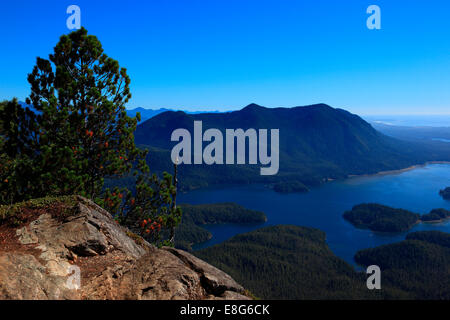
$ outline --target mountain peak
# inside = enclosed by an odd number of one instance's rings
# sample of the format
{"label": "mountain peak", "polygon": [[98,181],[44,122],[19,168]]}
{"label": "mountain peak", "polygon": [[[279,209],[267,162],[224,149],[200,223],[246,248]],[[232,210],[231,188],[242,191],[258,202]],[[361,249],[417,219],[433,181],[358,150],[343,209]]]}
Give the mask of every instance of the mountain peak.
{"label": "mountain peak", "polygon": [[309,108],[326,109],[334,109],[334,108],[327,104],[323,103],[316,103],[318,104],[314,104],[305,106],[295,107],[298,108]]}
{"label": "mountain peak", "polygon": [[328,108],[334,109],[334,108],[327,104],[323,103],[320,103],[312,105],[315,107]]}
{"label": "mountain peak", "polygon": [[[323,103],[317,103],[319,104],[314,104],[305,106],[295,107],[292,108],[288,107],[274,108],[274,110],[277,109],[287,109],[306,108],[310,108],[321,109],[326,110],[326,109],[330,110],[334,110],[334,108],[327,104]],[[254,111],[258,111],[262,110],[267,109],[266,107],[259,105],[255,103],[251,103],[242,109],[243,110]]]}
{"label": "mountain peak", "polygon": [[259,105],[254,103],[252,103],[248,105],[241,110],[250,110],[265,109],[265,107]]}

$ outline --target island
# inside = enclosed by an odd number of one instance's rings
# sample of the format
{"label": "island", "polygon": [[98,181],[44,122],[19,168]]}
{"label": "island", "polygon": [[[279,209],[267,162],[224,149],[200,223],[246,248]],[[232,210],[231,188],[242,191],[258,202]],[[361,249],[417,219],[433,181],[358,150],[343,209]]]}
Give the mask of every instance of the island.
{"label": "island", "polygon": [[273,188],[275,192],[282,193],[300,193],[309,192],[309,189],[302,183],[298,181],[290,181],[288,182],[281,182],[274,184]]}
{"label": "island", "polygon": [[427,214],[422,215],[403,209],[398,209],[375,203],[371,203],[367,204],[360,204],[353,207],[351,211],[346,211],[343,216],[344,218],[358,228],[369,229],[378,232],[386,232],[391,233],[408,231],[410,229],[416,224],[424,222],[429,223],[440,223],[447,219],[450,219],[450,211],[442,208],[432,210]]}
{"label": "island", "polygon": [[441,222],[445,220],[450,218],[450,211],[441,208],[439,209],[434,209],[430,211],[430,213],[423,215],[422,214],[421,221],[424,222],[431,222],[435,223],[437,222]]}
{"label": "island", "polygon": [[191,251],[193,245],[209,240],[212,236],[210,232],[200,226],[202,225],[234,223],[232,224],[260,224],[266,222],[267,218],[263,212],[248,209],[235,203],[215,203],[213,204],[201,204],[197,205],[185,204],[180,205],[183,212],[182,221],[175,231],[175,246],[180,249]]}
{"label": "island", "polygon": [[414,224],[418,223],[420,219],[420,215],[403,209],[398,209],[374,203],[369,203],[367,204],[360,204],[353,207],[351,211],[346,211],[343,216],[346,220],[352,223],[356,228],[366,228],[373,231],[384,232],[403,232],[409,230]]}
{"label": "island", "polygon": [[442,190],[440,190],[439,194],[444,198],[442,199],[449,200],[450,200],[450,187],[448,187]]}

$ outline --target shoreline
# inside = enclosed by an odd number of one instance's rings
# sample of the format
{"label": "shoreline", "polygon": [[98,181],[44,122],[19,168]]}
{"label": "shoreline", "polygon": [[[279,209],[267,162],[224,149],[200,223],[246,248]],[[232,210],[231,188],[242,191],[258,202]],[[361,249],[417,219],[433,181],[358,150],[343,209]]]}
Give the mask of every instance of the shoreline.
{"label": "shoreline", "polygon": [[287,192],[283,193],[275,191],[273,188],[274,182],[270,183],[264,182],[245,183],[245,184],[232,183],[224,185],[218,185],[214,184],[206,186],[200,186],[192,188],[188,190],[184,189],[180,190],[180,193],[185,194],[195,191],[203,190],[220,189],[225,189],[229,187],[239,187],[244,186],[258,185],[262,186],[267,189],[270,189],[279,194],[293,194],[297,193],[299,194],[308,193],[315,188],[319,187],[328,183],[339,181],[344,181],[350,179],[365,177],[374,177],[379,176],[400,174],[406,172],[416,169],[425,167],[429,165],[438,164],[445,164],[450,165],[450,161],[429,161],[425,163],[413,165],[402,169],[389,170],[376,172],[377,173],[357,174],[351,174],[346,177],[334,179],[332,178],[324,178],[324,181],[319,185],[308,187],[308,191],[300,192]]}
{"label": "shoreline", "polygon": [[446,222],[450,221],[450,217],[446,217],[448,218],[444,218],[437,220],[424,221],[419,219],[419,223],[424,224],[439,224],[448,223]]}
{"label": "shoreline", "polygon": [[364,177],[379,176],[395,174],[399,174],[416,169],[425,167],[429,165],[436,164],[449,164],[450,166],[450,161],[430,161],[423,164],[418,164],[414,165],[401,169],[389,170],[377,172],[378,173],[368,174],[348,175],[348,178]]}

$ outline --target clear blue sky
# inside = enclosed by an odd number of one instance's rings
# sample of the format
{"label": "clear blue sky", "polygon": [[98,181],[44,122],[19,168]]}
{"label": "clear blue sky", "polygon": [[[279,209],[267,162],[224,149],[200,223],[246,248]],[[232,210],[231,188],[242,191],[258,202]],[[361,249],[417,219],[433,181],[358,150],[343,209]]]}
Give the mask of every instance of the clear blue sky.
{"label": "clear blue sky", "polygon": [[[80,5],[82,25],[102,41],[106,53],[128,69],[132,82],[131,86],[133,97],[128,106],[154,108],[164,107],[194,110],[228,110],[240,108],[252,102],[270,107],[303,105],[322,102],[360,114],[450,114],[450,0],[388,0],[328,0],[293,1],[237,0],[79,1],[75,0],[35,1],[0,1],[0,40],[0,99],[18,98],[23,101],[30,91],[26,78],[35,63],[36,56],[47,57],[62,34],[70,32],[66,26],[66,8],[71,4]],[[369,30],[366,26],[366,8],[372,4],[380,5],[382,30]]]}

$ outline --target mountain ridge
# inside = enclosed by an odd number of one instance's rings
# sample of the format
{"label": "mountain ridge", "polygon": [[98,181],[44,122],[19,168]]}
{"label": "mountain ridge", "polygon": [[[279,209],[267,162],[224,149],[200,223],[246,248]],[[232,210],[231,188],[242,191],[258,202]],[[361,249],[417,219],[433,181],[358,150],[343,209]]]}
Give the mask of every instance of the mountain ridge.
{"label": "mountain ridge", "polygon": [[274,177],[258,177],[259,166],[180,165],[181,184],[197,187],[223,183],[251,183],[260,182],[265,183],[298,181],[309,187],[320,184],[331,179],[342,179],[352,175],[367,174],[400,169],[430,161],[450,159],[450,148],[444,149],[423,146],[389,137],[376,130],[362,118],[343,109],[333,108],[325,103],[289,108],[268,108],[252,103],[240,110],[224,113],[211,113],[187,114],[181,111],[166,111],[140,124],[135,132],[135,140],[138,145],[150,147],[150,166],[158,171],[166,170],[171,167],[170,150],[177,143],[171,141],[171,134],[175,129],[183,128],[193,133],[193,121],[202,121],[203,129],[216,128],[223,132],[227,129],[280,129],[280,172]]}

